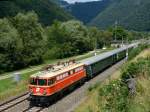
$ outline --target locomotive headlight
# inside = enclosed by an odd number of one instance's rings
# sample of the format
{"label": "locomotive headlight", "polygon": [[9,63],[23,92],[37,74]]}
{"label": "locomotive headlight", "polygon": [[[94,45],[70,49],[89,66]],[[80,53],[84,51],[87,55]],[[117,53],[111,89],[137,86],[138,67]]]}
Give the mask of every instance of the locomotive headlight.
{"label": "locomotive headlight", "polygon": [[40,93],[40,88],[38,86],[36,89],[37,94],[39,91]]}

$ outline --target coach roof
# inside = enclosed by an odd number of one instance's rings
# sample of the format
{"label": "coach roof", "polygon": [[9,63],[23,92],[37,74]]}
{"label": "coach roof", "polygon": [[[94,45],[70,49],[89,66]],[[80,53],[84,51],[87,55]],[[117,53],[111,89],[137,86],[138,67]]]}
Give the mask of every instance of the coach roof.
{"label": "coach roof", "polygon": [[129,48],[131,48],[139,44],[137,43],[133,44],[131,44],[123,47],[121,48],[116,49],[108,52],[97,55],[83,60],[79,62],[85,63],[83,64],[89,65],[97,62],[104,59],[109,57],[115,54],[125,50]]}

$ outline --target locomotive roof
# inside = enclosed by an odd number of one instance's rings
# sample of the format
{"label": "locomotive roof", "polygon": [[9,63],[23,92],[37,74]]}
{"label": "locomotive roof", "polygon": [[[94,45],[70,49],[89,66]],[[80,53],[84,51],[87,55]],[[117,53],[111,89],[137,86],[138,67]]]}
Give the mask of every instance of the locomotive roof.
{"label": "locomotive roof", "polygon": [[35,77],[42,78],[48,78],[53,77],[66,72],[72,69],[76,69],[75,68],[85,65],[82,63],[78,63],[80,62],[76,63],[66,66],[62,65],[58,66],[57,65],[55,70],[46,70],[40,71],[32,75],[31,74],[31,78],[37,78]]}
{"label": "locomotive roof", "polygon": [[95,63],[108,57],[120,52],[125,50],[129,48],[135,47],[140,43],[136,43],[132,44],[125,46],[121,48],[120,48],[107,52],[101,54],[88,58],[81,61],[79,61],[85,64],[85,65],[89,65]]}

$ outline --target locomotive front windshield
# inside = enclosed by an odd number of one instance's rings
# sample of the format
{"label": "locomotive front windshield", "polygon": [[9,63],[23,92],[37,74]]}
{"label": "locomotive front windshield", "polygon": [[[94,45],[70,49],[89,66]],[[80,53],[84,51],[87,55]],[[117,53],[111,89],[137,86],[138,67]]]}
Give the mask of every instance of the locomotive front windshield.
{"label": "locomotive front windshield", "polygon": [[47,80],[45,79],[39,79],[33,78],[31,79],[30,80],[30,84],[33,85],[46,86],[47,84]]}
{"label": "locomotive front windshield", "polygon": [[39,86],[43,86],[47,85],[47,80],[45,79],[38,79],[38,84]]}

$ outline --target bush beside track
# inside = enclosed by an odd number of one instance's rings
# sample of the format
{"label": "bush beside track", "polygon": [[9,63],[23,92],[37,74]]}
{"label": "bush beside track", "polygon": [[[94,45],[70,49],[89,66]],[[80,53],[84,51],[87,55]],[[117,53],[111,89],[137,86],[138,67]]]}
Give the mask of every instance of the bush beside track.
{"label": "bush beside track", "polygon": [[[150,86],[149,88],[150,80],[150,53],[148,48],[146,51],[146,56],[142,56],[142,58],[141,59],[141,55],[145,54],[142,52],[140,56],[136,56],[139,57],[134,59],[135,55],[139,54],[142,50],[148,47],[149,46],[141,46],[133,50],[132,51],[132,52],[129,59],[130,61],[122,67],[120,74],[122,75],[117,78],[118,79],[106,81],[106,84],[102,84],[98,83],[97,84],[90,87],[89,90],[88,94],[89,98],[87,100],[86,104],[84,103],[76,109],[76,112],[80,112],[84,111],[89,112],[109,112],[107,111],[116,112],[134,112],[132,111],[140,112],[144,112],[149,111],[150,108],[149,101],[145,99],[150,99],[149,93],[150,91]],[[129,90],[128,87],[127,80],[131,77],[132,77],[135,79],[136,83],[136,90],[135,94],[131,95]]]}
{"label": "bush beside track", "polygon": [[131,60],[136,57],[136,54],[137,56],[140,52],[149,47],[146,43],[145,45],[141,45],[130,52],[128,59],[129,60]]}

